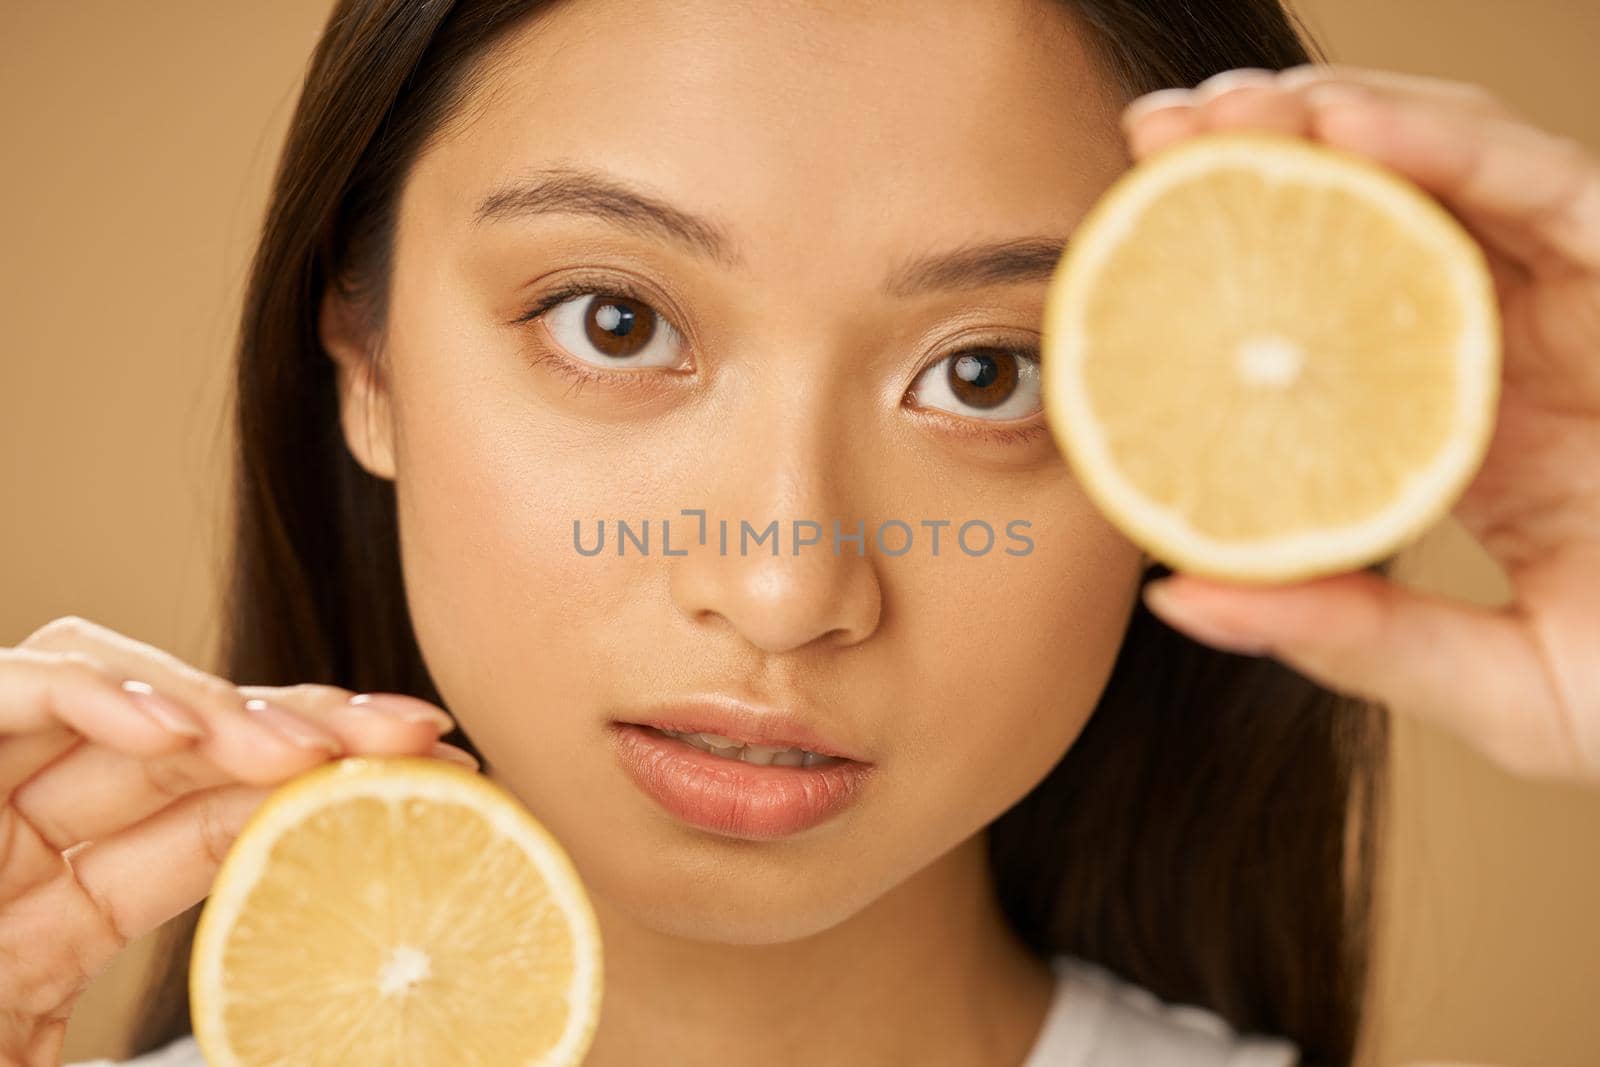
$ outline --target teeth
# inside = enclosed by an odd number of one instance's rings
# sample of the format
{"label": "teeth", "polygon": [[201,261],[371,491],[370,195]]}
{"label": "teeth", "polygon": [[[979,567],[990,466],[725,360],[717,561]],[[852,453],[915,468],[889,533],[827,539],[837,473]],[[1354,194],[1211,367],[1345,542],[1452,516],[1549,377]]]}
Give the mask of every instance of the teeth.
{"label": "teeth", "polygon": [[834,758],[796,748],[784,748],[754,744],[744,745],[726,736],[702,733],[686,733],[669,730],[660,730],[663,734],[683,741],[698,749],[726,758],[736,759],[753,765],[796,767],[811,767],[836,762]]}

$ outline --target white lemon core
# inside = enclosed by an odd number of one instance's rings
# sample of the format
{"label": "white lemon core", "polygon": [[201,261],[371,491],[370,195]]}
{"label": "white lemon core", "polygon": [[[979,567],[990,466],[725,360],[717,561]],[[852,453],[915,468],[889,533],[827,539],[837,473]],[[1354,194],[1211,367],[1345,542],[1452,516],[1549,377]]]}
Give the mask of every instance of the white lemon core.
{"label": "white lemon core", "polygon": [[1239,345],[1236,354],[1236,365],[1239,375],[1247,384],[1275,388],[1284,388],[1293,384],[1298,379],[1305,360],[1304,350],[1298,345],[1282,336],[1268,335],[1247,339]]}
{"label": "white lemon core", "polygon": [[416,984],[429,976],[431,972],[429,955],[421,950],[411,946],[401,945],[394,949],[380,970],[379,979],[380,992],[386,996],[407,993]]}

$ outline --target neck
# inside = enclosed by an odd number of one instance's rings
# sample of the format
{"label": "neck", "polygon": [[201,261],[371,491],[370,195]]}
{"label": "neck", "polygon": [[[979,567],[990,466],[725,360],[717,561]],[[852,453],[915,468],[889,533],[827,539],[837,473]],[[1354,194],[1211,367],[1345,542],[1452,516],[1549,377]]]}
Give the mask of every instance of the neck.
{"label": "neck", "polygon": [[812,1067],[824,1048],[828,1064],[843,1067],[911,1063],[957,1067],[1022,1063],[1037,1036],[1054,990],[1053,973],[1016,937],[1000,910],[987,864],[985,833],[980,832],[843,922],[799,940],[753,945],[690,940],[646,929],[595,896],[605,950],[605,986],[600,1025],[585,1067],[619,1067],[654,1062],[696,1067],[758,1061],[771,1067]]}

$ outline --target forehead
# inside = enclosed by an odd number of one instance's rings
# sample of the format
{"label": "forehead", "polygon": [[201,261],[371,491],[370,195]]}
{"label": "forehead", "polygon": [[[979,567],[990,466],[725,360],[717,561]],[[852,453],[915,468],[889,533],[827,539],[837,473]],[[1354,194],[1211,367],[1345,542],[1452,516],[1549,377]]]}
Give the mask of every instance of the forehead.
{"label": "forehead", "polygon": [[627,175],[692,210],[795,239],[820,233],[918,232],[1031,229],[1051,220],[1070,223],[1125,160],[1115,118],[1119,101],[1080,27],[1060,0],[817,0],[759,3],[748,0],[562,0],[496,47],[462,113],[466,118],[416,163],[406,196],[445,227],[465,226],[486,190],[535,166],[567,162]]}

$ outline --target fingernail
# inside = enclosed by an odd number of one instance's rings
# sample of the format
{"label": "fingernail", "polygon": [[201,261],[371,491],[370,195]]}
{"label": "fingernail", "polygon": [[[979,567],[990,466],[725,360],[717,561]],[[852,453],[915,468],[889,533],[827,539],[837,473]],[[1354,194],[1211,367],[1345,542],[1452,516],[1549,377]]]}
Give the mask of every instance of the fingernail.
{"label": "fingernail", "polygon": [[130,679],[122,682],[120,687],[128,694],[129,702],[164,729],[177,735],[192,738],[203,738],[208,734],[201,720],[191,712],[170,699],[155,692],[150,684],[136,680]]}
{"label": "fingernail", "polygon": [[1124,108],[1121,119],[1124,126],[1129,126],[1148,113],[1168,107],[1191,105],[1194,101],[1191,91],[1183,88],[1168,88],[1149,93],[1134,99]]}
{"label": "fingernail", "polygon": [[1305,91],[1304,99],[1309,106],[1318,108],[1370,101],[1373,95],[1363,87],[1347,83],[1330,82],[1311,86]]}
{"label": "fingernail", "polygon": [[474,771],[479,770],[481,765],[471,754],[452,746],[437,742],[431,751],[433,756],[460,764]]}
{"label": "fingernail", "polygon": [[1270,87],[1276,83],[1276,75],[1274,71],[1258,68],[1237,68],[1220,72],[1204,80],[1194,88],[1195,96],[1202,101],[1207,101],[1235,89],[1245,87]]}
{"label": "fingernail", "polygon": [[252,698],[244,702],[245,709],[278,734],[298,746],[304,748],[321,748],[333,755],[341,755],[344,750],[342,743],[332,734],[294,713],[260,698]]}
{"label": "fingernail", "polygon": [[407,722],[426,722],[434,725],[438,734],[448,733],[455,728],[455,723],[448,715],[424,701],[401,694],[385,694],[361,693],[352,697],[349,702],[350,706],[362,708]]}
{"label": "fingernail", "polygon": [[1271,645],[1257,637],[1235,633],[1209,620],[1195,618],[1180,606],[1169,585],[1170,579],[1163,579],[1146,585],[1142,594],[1145,603],[1151,611],[1169,625],[1190,637],[1221,650],[1243,655],[1258,656],[1268,654]]}

